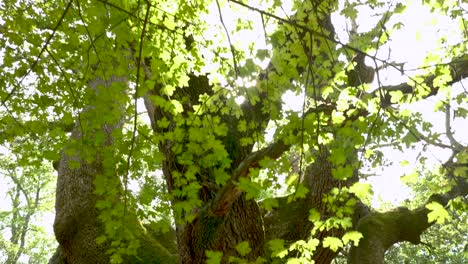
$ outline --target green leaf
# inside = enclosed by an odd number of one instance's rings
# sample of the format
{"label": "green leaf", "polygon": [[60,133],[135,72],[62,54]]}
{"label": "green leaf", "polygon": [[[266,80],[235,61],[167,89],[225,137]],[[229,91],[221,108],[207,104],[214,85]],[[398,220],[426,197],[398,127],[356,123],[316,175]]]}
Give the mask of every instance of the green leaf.
{"label": "green leaf", "polygon": [[285,248],[283,239],[273,239],[268,242],[268,246],[271,252],[271,257],[277,257],[281,258],[285,257],[288,253],[288,250]]}
{"label": "green leaf", "polygon": [[209,264],[220,264],[222,259],[223,253],[218,251],[215,251],[207,250],[206,253],[207,258],[206,263]]}
{"label": "green leaf", "polygon": [[354,193],[359,199],[363,200],[372,195],[373,194],[372,187],[369,183],[365,183],[357,182],[350,187],[349,192]]}
{"label": "green leaf", "polygon": [[337,167],[332,169],[332,174],[335,179],[338,179],[343,180],[351,176],[352,176],[353,171],[351,166],[347,164],[347,165]]}
{"label": "green leaf", "polygon": [[402,182],[408,185],[414,184],[417,183],[419,177],[419,173],[415,170],[410,173],[402,176],[400,179]]}
{"label": "green leaf", "polygon": [[395,13],[402,13],[406,8],[406,6],[401,3],[397,3],[394,10]]}
{"label": "green leaf", "polygon": [[101,146],[104,142],[106,138],[106,136],[104,132],[102,131],[97,131],[94,136],[95,136],[95,145],[97,146]]}
{"label": "green leaf", "polygon": [[162,90],[162,94],[164,94],[168,96],[172,96],[173,95],[175,90],[177,90],[175,89],[177,88],[172,85],[165,85]]}
{"label": "green leaf", "polygon": [[259,49],[258,51],[257,49],[256,57],[260,59],[261,60],[265,60],[269,55],[269,50],[265,49]]}
{"label": "green leaf", "polygon": [[213,175],[214,173],[216,183],[220,185],[224,185],[230,178],[230,175],[220,168],[216,168],[213,172]]}
{"label": "green leaf", "polygon": [[419,29],[416,31],[416,38],[417,42],[421,42],[421,33]]}
{"label": "green leaf", "polygon": [[237,128],[239,132],[243,132],[247,131],[247,124],[245,120],[241,120],[238,122],[238,126]]}
{"label": "green leaf", "polygon": [[96,243],[99,245],[107,241],[107,237],[104,235],[102,235],[96,238]]}
{"label": "green leaf", "polygon": [[60,157],[60,155],[56,152],[48,150],[44,151],[44,158],[50,161],[55,161],[59,159]]}
{"label": "green leaf", "polygon": [[435,221],[439,224],[444,224],[447,219],[449,218],[449,214],[448,213],[443,206],[438,203],[434,201],[426,205],[425,207],[431,211],[431,212],[428,213],[428,222],[431,223]]}
{"label": "green leaf", "polygon": [[457,167],[453,170],[453,174],[458,177],[462,177],[466,178],[466,177],[468,174],[468,168],[467,168],[463,166],[459,166]]}
{"label": "green leaf", "polygon": [[274,198],[267,198],[262,201],[262,204],[265,209],[265,210],[270,211],[274,208],[277,208],[279,205],[278,200]]}
{"label": "green leaf", "polygon": [[333,251],[336,252],[339,248],[343,247],[343,243],[342,243],[341,239],[337,238],[338,237],[334,237],[328,236],[330,237],[326,237],[323,242],[323,247],[328,248],[329,248]]}
{"label": "green leaf", "polygon": [[294,196],[296,197],[294,198],[305,198],[307,193],[309,192],[309,190],[305,185],[301,184],[299,184]]}
{"label": "green leaf", "polygon": [[312,222],[315,222],[320,220],[320,212],[319,212],[314,208],[313,208],[309,210],[309,215],[308,220]]}
{"label": "green leaf", "polygon": [[356,231],[347,231],[342,238],[343,242],[346,244],[351,241],[353,241],[354,246],[357,246],[359,242],[360,239],[364,237],[363,236],[360,232]]}
{"label": "green leaf", "polygon": [[245,178],[241,178],[239,181],[239,189],[245,192],[246,194],[246,198],[248,199],[252,199],[258,197],[259,194],[261,189],[263,189],[261,187],[258,183],[254,182],[253,182],[249,179]]}
{"label": "green leaf", "polygon": [[238,244],[237,243],[236,249],[238,253],[242,256],[246,256],[247,254],[251,252],[251,249],[249,245],[248,241],[243,241]]}
{"label": "green leaf", "polygon": [[301,260],[297,258],[289,258],[286,264],[301,264],[304,262],[301,262]]}
{"label": "green leaf", "polygon": [[169,18],[171,17],[166,17],[163,22],[164,26],[170,30],[174,30],[176,28],[176,24],[173,19]]}
{"label": "green leaf", "polygon": [[344,120],[345,122],[346,118],[343,113],[344,112],[339,111],[335,111],[335,109],[332,114],[332,120],[334,124],[341,124]]}
{"label": "green leaf", "polygon": [[68,163],[70,169],[77,169],[81,167],[81,163],[79,161],[75,160],[69,160]]}
{"label": "green leaf", "polygon": [[441,88],[445,87],[447,83],[453,80],[452,76],[451,75],[450,70],[444,67],[445,68],[440,68],[438,69],[439,73],[438,74],[433,81],[433,86],[436,87]]}
{"label": "green leaf", "polygon": [[342,148],[335,148],[337,149],[333,149],[330,157],[330,161],[334,163],[332,164],[339,165],[344,164],[346,161],[346,154],[344,149]]}
{"label": "green leaf", "polygon": [[171,102],[174,107],[175,114],[178,114],[183,112],[184,110],[182,105],[179,101],[175,100],[171,100]]}
{"label": "green leaf", "polygon": [[391,91],[390,93],[391,99],[391,103],[399,103],[403,97],[404,95],[401,91],[397,90],[398,91]]}

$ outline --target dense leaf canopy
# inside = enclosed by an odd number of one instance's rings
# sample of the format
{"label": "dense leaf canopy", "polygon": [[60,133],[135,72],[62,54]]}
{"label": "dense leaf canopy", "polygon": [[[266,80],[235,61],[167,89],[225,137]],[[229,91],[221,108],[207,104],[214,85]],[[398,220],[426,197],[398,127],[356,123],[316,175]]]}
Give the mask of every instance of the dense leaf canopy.
{"label": "dense leaf canopy", "polygon": [[[258,263],[328,263],[347,259],[348,263],[382,263],[388,249],[388,262],[407,256],[423,261],[462,262],[466,255],[466,238],[466,211],[468,146],[454,130],[456,124],[465,124],[468,111],[466,80],[468,73],[468,6],[460,1],[425,1],[417,7],[432,20],[432,26],[414,34],[425,54],[423,60],[415,61],[392,55],[412,47],[397,35],[411,27],[411,22],[403,19],[413,4],[402,1],[336,1],[332,0],[276,1],[196,0],[191,1],[83,0],[58,1],[4,0],[0,5],[0,60],[2,71],[0,79],[0,133],[2,174],[13,183],[8,193],[15,209],[0,215],[0,226],[14,235],[0,242],[9,245],[5,255],[12,264],[24,253],[34,260],[34,242],[29,242],[26,252],[21,232],[28,229],[30,215],[47,210],[47,203],[38,198],[50,189],[52,163],[57,175],[54,232],[59,245],[50,263]],[[367,179],[368,174],[381,174],[391,158],[385,156],[385,148],[418,152],[413,171],[402,178],[414,191],[414,200],[396,208],[371,208],[372,189]],[[426,119],[432,114],[442,116],[442,123]],[[441,247],[421,253],[432,242]],[[25,204],[29,214],[22,215],[19,208]],[[417,249],[398,242],[421,244]],[[441,233],[430,227],[435,223]]]}

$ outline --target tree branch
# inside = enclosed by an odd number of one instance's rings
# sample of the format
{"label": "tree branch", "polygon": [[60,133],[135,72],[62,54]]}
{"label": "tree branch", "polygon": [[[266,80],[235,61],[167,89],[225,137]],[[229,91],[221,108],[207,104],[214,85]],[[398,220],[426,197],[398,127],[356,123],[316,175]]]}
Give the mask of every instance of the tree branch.
{"label": "tree branch", "polygon": [[286,151],[290,148],[290,145],[284,143],[284,142],[280,140],[271,144],[267,147],[261,150],[252,153],[247,156],[238,166],[233,172],[231,177],[231,181],[227,184],[220,190],[211,204],[211,213],[217,216],[221,216],[226,214],[230,208],[233,202],[240,196],[241,192],[236,186],[236,182],[242,177],[246,177],[248,173],[251,168],[255,168],[259,166],[259,162],[265,158],[277,159]]}
{"label": "tree branch", "polygon": [[348,261],[349,264],[383,264],[385,252],[393,245],[400,242],[407,241],[416,244],[421,244],[420,235],[434,223],[429,223],[427,215],[430,211],[425,206],[434,201],[444,206],[452,199],[458,196],[464,196],[468,195],[468,181],[462,180],[450,191],[443,195],[434,194],[428,200],[425,205],[414,210],[410,210],[405,207],[400,207],[394,210],[382,213],[371,213],[360,220],[357,226],[357,230],[363,234],[363,237],[356,248],[354,245],[351,249]]}
{"label": "tree branch", "polygon": [[464,146],[454,138],[453,132],[451,130],[451,126],[450,107],[450,103],[447,103],[445,106],[445,126],[447,138],[449,139],[450,143],[453,147],[455,149],[460,150],[460,151],[464,149]]}
{"label": "tree branch", "polygon": [[[452,85],[461,80],[468,77],[468,55],[464,55],[454,59],[449,63],[445,64],[451,67],[451,74],[452,80],[446,83],[448,85]],[[411,94],[415,92],[415,87],[407,83],[400,83],[402,84],[391,86],[384,86],[378,89],[371,93],[372,96],[377,97],[379,96],[379,92],[382,91],[386,94],[381,99],[381,105],[384,107],[391,105],[391,97],[390,92],[400,91],[404,94]],[[416,84],[416,86],[426,84],[430,89],[429,93],[423,97],[425,98],[438,94],[439,88],[433,86],[433,81],[438,76],[434,75],[430,75],[425,77],[423,82]]]}
{"label": "tree branch", "polygon": [[6,103],[12,95],[14,95],[16,91],[25,79],[37,65],[42,56],[42,55],[46,50],[47,46],[49,46],[50,42],[54,36],[65,17],[73,2],[74,1],[69,1],[66,6],[66,7],[58,21],[52,31],[52,32],[46,40],[39,52],[39,53],[26,72],[21,78],[14,86],[12,90],[8,93],[7,94],[5,98],[1,100],[1,104],[5,107],[7,108]]}

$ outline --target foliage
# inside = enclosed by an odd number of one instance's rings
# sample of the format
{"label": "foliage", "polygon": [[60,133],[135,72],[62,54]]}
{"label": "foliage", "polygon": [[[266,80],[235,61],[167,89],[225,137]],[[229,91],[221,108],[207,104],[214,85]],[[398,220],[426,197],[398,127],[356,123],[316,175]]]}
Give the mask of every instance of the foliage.
{"label": "foliage", "polygon": [[386,259],[387,263],[464,263],[468,257],[467,244],[466,245],[467,238],[466,234],[468,229],[467,224],[466,213],[462,216],[455,216],[442,225],[436,224],[427,230],[422,239],[427,245],[414,245],[407,242],[401,244],[395,245],[392,249],[387,252]]}
{"label": "foliage", "polygon": [[[452,117],[464,121],[467,113],[466,89],[453,89],[453,85],[467,77],[466,11],[454,1],[424,1],[426,9],[456,23],[455,33],[460,39],[449,39],[448,33],[433,41],[437,44],[414,69],[393,61],[391,49],[398,44],[391,40],[405,25],[399,19],[411,5],[404,1],[286,1],[220,1],[117,1],[111,0],[57,1],[7,0],[0,4],[0,55],[3,74],[0,80],[0,141],[15,158],[2,164],[2,169],[15,171],[9,193],[13,199],[13,211],[0,215],[0,223],[28,227],[20,219],[22,207],[31,216],[51,209],[50,201],[32,204],[34,190],[45,190],[44,198],[50,198],[51,171],[45,164],[60,161],[57,170],[60,178],[92,179],[92,187],[103,231],[96,239],[98,245],[105,247],[112,263],[122,263],[133,257],[144,262],[142,251],[146,252],[147,233],[167,233],[177,226],[178,235],[193,227],[193,245],[202,248],[208,263],[220,263],[226,255],[214,249],[213,241],[223,240],[220,230],[230,223],[229,212],[239,200],[246,209],[253,200],[260,205],[263,218],[287,207],[311,201],[298,219],[304,219],[306,233],[292,239],[273,237],[264,244],[269,256],[255,256],[260,250],[253,244],[240,238],[231,238],[232,261],[240,263],[253,261],[257,263],[287,259],[287,263],[313,262],[316,251],[329,250],[333,256],[357,245],[365,237],[354,229],[358,225],[357,206],[371,202],[372,189],[362,174],[363,166],[375,171],[385,165],[381,146],[387,144],[401,150],[421,145],[449,149],[453,153],[434,181],[418,181],[420,172],[402,178],[420,189],[418,203],[410,206],[427,208],[429,221],[453,230],[460,224],[449,215],[455,211],[460,218],[466,217],[463,210],[449,210],[436,201],[424,204],[434,194],[447,194],[466,176],[467,146],[455,139],[451,127]],[[407,109],[437,94],[434,112],[445,114],[446,130],[437,133],[421,113]],[[42,257],[32,249],[45,236],[37,231],[23,248],[2,239],[9,253],[21,249],[35,261]],[[406,246],[399,246],[389,256],[409,254],[423,258],[423,254]],[[299,95],[299,109],[289,109],[283,98],[289,94]],[[397,85],[382,77],[394,70],[404,75]],[[338,34],[338,24],[333,18],[344,20],[349,29],[345,34]],[[244,41],[244,35],[261,32],[255,41]],[[379,18],[371,23],[359,19],[366,16]],[[197,225],[209,226],[200,231]],[[426,234],[432,238],[434,229]]]}
{"label": "foliage", "polygon": [[47,262],[56,246],[55,242],[52,235],[44,230],[44,219],[50,217],[53,206],[53,198],[52,185],[55,177],[53,175],[47,163],[37,167],[33,166],[17,166],[21,158],[17,156],[9,156],[2,154],[0,162],[0,180],[7,190],[1,199],[5,199],[0,212],[0,228],[1,232],[0,241],[0,262],[10,264],[19,263],[43,263]]}
{"label": "foliage", "polygon": [[[425,232],[421,238],[424,244],[418,245],[414,245],[406,242],[394,246],[387,252],[386,261],[390,263],[464,263],[468,257],[467,237],[468,229],[466,201],[459,197],[451,202],[448,208],[441,208],[434,202],[427,206],[434,204],[434,207],[443,210],[444,221],[440,223],[436,223]],[[422,168],[418,168],[421,173],[421,177],[419,177],[417,187],[415,181],[405,181],[408,185],[413,186],[417,199],[405,201],[405,205],[409,207],[415,207],[422,203],[425,196],[424,193],[430,193],[433,185],[428,182],[434,183],[440,180],[440,174],[429,171]],[[420,184],[426,182],[427,180],[428,184]]]}

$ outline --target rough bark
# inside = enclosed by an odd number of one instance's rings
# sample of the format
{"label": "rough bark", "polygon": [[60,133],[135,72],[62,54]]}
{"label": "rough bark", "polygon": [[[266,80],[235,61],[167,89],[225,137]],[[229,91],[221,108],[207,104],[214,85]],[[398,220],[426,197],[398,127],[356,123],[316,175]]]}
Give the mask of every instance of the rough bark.
{"label": "rough bark", "polygon": [[56,250],[52,256],[49,260],[48,264],[67,264],[66,257],[64,253],[63,247],[62,249],[61,246],[58,246]]}
{"label": "rough bark", "polygon": [[[109,257],[106,251],[110,248],[108,243],[97,243],[95,239],[104,234],[104,227],[99,217],[100,213],[95,204],[100,198],[95,192],[94,182],[96,178],[109,176],[109,171],[105,171],[103,164],[104,156],[110,154],[107,151],[113,147],[114,139],[111,133],[122,128],[123,108],[116,102],[111,102],[107,111],[115,111],[120,116],[111,123],[104,123],[98,128],[87,128],[90,116],[99,114],[94,109],[95,105],[89,105],[80,115],[71,133],[69,144],[62,151],[60,161],[56,164],[58,173],[56,195],[54,231],[59,247],[49,263],[109,263]],[[163,261],[175,262],[176,257],[157,241],[142,227],[129,209],[128,222],[141,244],[138,259],[128,259],[132,263],[159,263]],[[97,93],[109,88],[116,83],[127,83],[127,77],[112,76],[107,80],[103,80],[97,77],[87,85]],[[98,146],[94,146],[94,138],[98,132],[103,132],[105,136],[104,142]],[[85,159],[84,151],[89,151],[95,155],[92,160]],[[121,190],[122,186],[118,183],[115,188]],[[120,198],[116,196],[116,203],[121,203]],[[118,177],[112,170],[111,177]]]}
{"label": "rough bark", "polygon": [[[68,263],[108,263],[108,257],[105,253],[106,249],[106,244],[96,244],[96,238],[103,233],[103,227],[101,221],[98,219],[99,213],[96,207],[98,197],[94,192],[94,178],[103,173],[98,151],[94,161],[88,162],[82,158],[83,154],[76,147],[69,151],[76,154],[67,154],[67,147],[62,153],[58,168],[58,173],[56,193],[56,215],[54,223],[54,230],[57,240],[61,246],[59,255],[63,255]],[[70,142],[77,142],[86,140],[83,134],[82,125],[83,120],[78,120],[70,136]],[[105,124],[102,128],[107,138],[105,146],[109,147],[113,144],[111,134],[114,129],[119,129],[122,124]],[[99,86],[111,86],[104,81],[100,81],[97,79],[92,88],[97,91]],[[116,82],[126,82],[126,78],[115,78],[109,83]],[[78,168],[73,168],[70,164],[71,160],[80,164]],[[91,145],[82,145],[83,148],[91,148]],[[89,135],[84,135],[90,139]]]}
{"label": "rough bark", "polygon": [[[193,221],[176,225],[176,230],[180,263],[203,263],[206,258],[206,250],[220,251],[224,253],[223,260],[227,262],[229,256],[237,256],[235,248],[238,243],[246,240],[251,246],[252,250],[246,257],[251,260],[255,260],[258,256],[262,256],[264,240],[262,220],[258,206],[255,201],[248,201],[241,195],[230,201],[230,206],[219,210],[211,210],[210,194],[218,190],[217,184],[206,182],[206,189],[202,189],[199,195],[205,203],[204,207],[195,209],[196,216]],[[169,193],[176,189],[173,176],[174,170],[184,174],[184,166],[178,163],[177,157],[172,148],[174,142],[168,140],[159,144],[160,151],[164,154],[163,171]],[[199,95],[205,92],[211,92],[206,76],[192,76],[189,87],[179,91],[185,96],[188,89],[189,93],[188,101],[196,102]],[[145,103],[151,120],[152,126],[156,133],[164,133],[169,131],[158,127],[157,120],[169,115],[151,101],[150,96],[159,94],[157,86],[152,92],[151,90],[145,99]],[[252,146],[242,147],[238,143],[234,148],[228,149],[234,163],[240,163]],[[229,140],[239,140],[239,134],[231,135],[229,134],[220,140],[229,144]],[[232,120],[231,124],[233,128],[237,127],[237,120]],[[181,200],[173,199],[173,205]],[[237,129],[232,129],[232,130],[235,134]]]}

